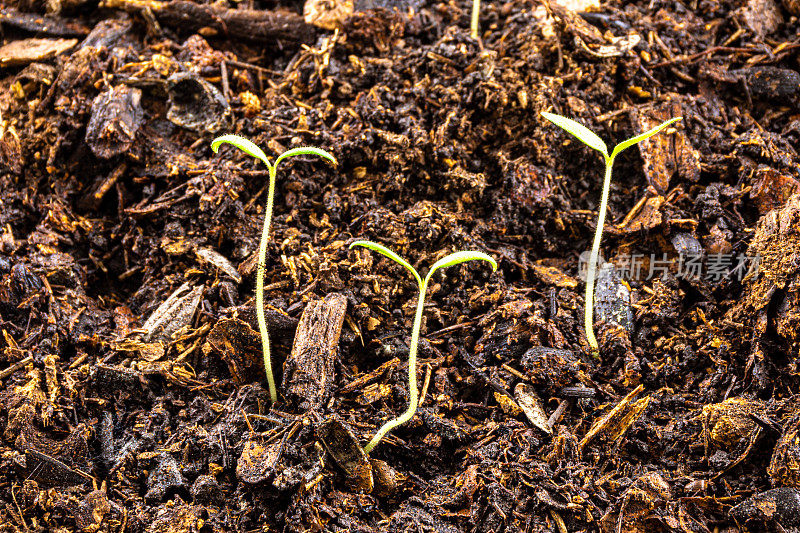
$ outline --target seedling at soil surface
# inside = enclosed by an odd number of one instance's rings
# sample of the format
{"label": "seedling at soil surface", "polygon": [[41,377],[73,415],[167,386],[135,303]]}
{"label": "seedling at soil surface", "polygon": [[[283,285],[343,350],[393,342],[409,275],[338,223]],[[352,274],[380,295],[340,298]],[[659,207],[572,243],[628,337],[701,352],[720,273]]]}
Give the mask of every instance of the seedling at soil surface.
{"label": "seedling at soil surface", "polygon": [[277,167],[282,160],[299,155],[316,155],[327,159],[337,164],[336,158],[324,150],[312,147],[300,147],[291,149],[284,152],[277,157],[273,165],[261,149],[249,140],[240,136],[231,134],[222,136],[213,140],[211,146],[212,150],[217,153],[221,144],[227,143],[236,147],[253,157],[261,161],[267,166],[269,173],[268,194],[262,233],[259,248],[256,285],[256,307],[257,319],[261,337],[265,371],[272,403],[277,402],[277,392],[271,365],[269,341],[264,312],[264,286],[266,251],[273,208],[275,186]]}
{"label": "seedling at soil surface", "polygon": [[471,37],[474,39],[478,39],[479,29],[479,17],[481,0],[473,0],[472,10],[471,15]]}
{"label": "seedling at soil surface", "polygon": [[543,112],[542,116],[548,120],[576,137],[583,143],[599,152],[603,155],[606,167],[596,231],[589,260],[586,284],[585,305],[585,329],[588,341],[594,356],[600,355],[598,345],[593,329],[593,309],[595,277],[600,246],[605,219],[613,164],[616,156],[626,149],[654,135],[673,123],[682,119],[682,117],[673,118],[642,134],[618,143],[609,156],[606,144],[593,132],[577,122],[559,115]]}
{"label": "seedling at soil surface", "polygon": [[472,260],[481,260],[488,261],[492,266],[494,272],[497,268],[497,263],[493,258],[484,253],[473,251],[466,251],[456,252],[445,257],[436,262],[430,269],[424,280],[411,265],[389,249],[381,245],[370,241],[362,240],[351,243],[350,248],[360,246],[378,252],[406,268],[414,277],[418,284],[419,294],[409,350],[409,407],[402,415],[385,423],[363,449],[368,454],[382,439],[392,429],[409,421],[414,415],[418,406],[418,393],[416,375],[416,357],[428,283],[432,276],[437,270]]}

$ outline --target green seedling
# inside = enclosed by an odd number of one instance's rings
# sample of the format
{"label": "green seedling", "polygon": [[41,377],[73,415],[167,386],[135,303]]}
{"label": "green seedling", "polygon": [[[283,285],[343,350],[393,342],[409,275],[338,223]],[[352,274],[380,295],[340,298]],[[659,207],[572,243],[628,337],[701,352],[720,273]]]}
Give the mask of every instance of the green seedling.
{"label": "green seedling", "polygon": [[433,274],[439,269],[448,267],[472,260],[483,260],[489,262],[494,272],[497,268],[497,263],[493,258],[486,254],[474,251],[466,251],[456,252],[445,257],[434,263],[423,280],[415,268],[391,250],[375,242],[362,240],[351,243],[350,248],[360,246],[378,252],[406,268],[414,277],[418,284],[419,292],[415,317],[412,330],[411,342],[409,348],[409,406],[403,414],[385,423],[363,449],[368,454],[383,438],[388,432],[412,419],[418,407],[417,371],[416,367],[417,349],[424,309],[425,300],[428,284]]}
{"label": "green seedling", "polygon": [[473,0],[471,16],[471,37],[477,40],[479,32],[479,17],[481,1],[479,0]]}
{"label": "green seedling", "polygon": [[599,347],[593,329],[593,307],[595,278],[598,258],[607,209],[607,204],[614,160],[622,151],[654,135],[675,122],[680,121],[682,117],[673,118],[644,133],[626,140],[616,145],[609,156],[607,145],[596,134],[579,123],[565,117],[543,111],[542,116],[548,120],[576,137],[582,142],[602,154],[605,162],[605,172],[597,225],[592,248],[589,260],[586,284],[585,305],[585,329],[587,338],[594,356],[599,356]]}
{"label": "green seedling", "polygon": [[259,247],[256,286],[256,314],[261,337],[265,371],[272,403],[277,403],[277,391],[272,369],[268,334],[264,312],[264,285],[266,253],[273,208],[277,168],[280,162],[291,157],[303,155],[314,155],[322,157],[336,164],[336,159],[331,154],[324,150],[312,147],[300,147],[291,149],[284,152],[277,157],[273,165],[263,151],[251,141],[238,135],[229,134],[213,139],[211,146],[212,150],[217,153],[221,144],[230,144],[264,163],[267,167],[269,175],[267,202],[261,238]]}

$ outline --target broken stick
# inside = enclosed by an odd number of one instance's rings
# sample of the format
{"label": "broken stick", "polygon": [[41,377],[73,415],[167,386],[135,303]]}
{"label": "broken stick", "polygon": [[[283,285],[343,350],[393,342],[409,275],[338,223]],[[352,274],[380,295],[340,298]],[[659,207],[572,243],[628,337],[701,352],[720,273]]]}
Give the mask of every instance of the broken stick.
{"label": "broken stick", "polygon": [[201,30],[204,37],[216,33],[257,42],[267,42],[278,40],[296,42],[312,42],[316,30],[306,23],[301,15],[296,13],[241,9],[231,9],[212,4],[200,4],[184,0],[159,1],[155,0],[103,0],[102,7],[122,10],[135,13],[144,11],[149,9],[161,24],[194,32]]}

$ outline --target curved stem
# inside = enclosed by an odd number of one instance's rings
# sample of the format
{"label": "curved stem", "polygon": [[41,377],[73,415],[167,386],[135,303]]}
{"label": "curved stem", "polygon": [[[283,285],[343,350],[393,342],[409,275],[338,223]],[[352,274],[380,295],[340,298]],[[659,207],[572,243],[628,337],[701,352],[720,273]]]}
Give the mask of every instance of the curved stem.
{"label": "curved stem", "polygon": [[266,252],[273,207],[276,176],[276,166],[268,165],[269,173],[268,193],[261,239],[259,247],[256,286],[256,311],[258,324],[261,337],[265,371],[267,378],[270,396],[273,404],[277,402],[277,392],[271,364],[269,340],[264,310],[264,285]]}
{"label": "curved stem", "polygon": [[614,157],[605,158],[606,167],[597,225],[590,257],[589,261],[586,284],[585,305],[585,326],[586,336],[594,356],[599,356],[599,349],[593,328],[594,289],[598,258],[606,214]]}
{"label": "curved stem", "polygon": [[378,444],[387,433],[396,427],[409,421],[414,415],[418,406],[419,395],[417,385],[417,351],[424,309],[424,302],[427,289],[428,278],[427,276],[420,286],[420,293],[418,299],[416,313],[412,331],[412,335],[409,350],[409,360],[408,364],[409,378],[409,405],[406,411],[400,416],[385,423],[376,433],[364,448],[365,453],[370,453],[373,448]]}

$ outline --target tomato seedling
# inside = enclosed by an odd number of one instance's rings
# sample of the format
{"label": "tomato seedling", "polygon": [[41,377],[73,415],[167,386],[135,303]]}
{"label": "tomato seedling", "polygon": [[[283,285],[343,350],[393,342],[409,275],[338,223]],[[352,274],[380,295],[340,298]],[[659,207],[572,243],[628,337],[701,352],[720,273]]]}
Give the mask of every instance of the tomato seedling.
{"label": "tomato seedling", "polygon": [[628,139],[616,145],[609,156],[607,145],[594,132],[577,122],[562,116],[542,111],[542,116],[574,136],[586,145],[602,154],[605,162],[605,172],[597,225],[589,261],[586,284],[585,305],[585,326],[586,336],[594,356],[599,356],[599,347],[593,329],[594,289],[598,255],[605,221],[613,164],[617,155],[626,149],[654,135],[675,122],[681,120],[682,117],[673,118],[646,132]]}
{"label": "tomato seedling", "polygon": [[428,284],[433,274],[439,269],[448,267],[472,260],[482,260],[490,263],[494,272],[497,268],[497,263],[492,257],[484,253],[475,251],[466,251],[456,252],[445,257],[434,263],[424,279],[419,274],[414,267],[400,257],[394,252],[380,244],[364,239],[351,243],[350,248],[359,246],[378,252],[406,268],[413,276],[418,283],[419,292],[409,351],[408,367],[409,371],[409,404],[407,410],[399,416],[385,423],[376,433],[364,448],[365,453],[369,453],[382,439],[388,432],[412,419],[418,407],[419,395],[417,387],[417,350]]}
{"label": "tomato seedling", "polygon": [[273,164],[259,147],[249,140],[237,135],[229,134],[217,138],[212,141],[211,147],[214,152],[218,152],[220,145],[227,143],[232,145],[253,157],[263,162],[267,167],[269,175],[267,202],[258,255],[256,286],[256,314],[261,337],[265,371],[272,403],[277,402],[277,391],[272,369],[268,334],[264,311],[264,286],[266,251],[273,209],[275,184],[278,164],[283,160],[291,157],[303,155],[315,155],[327,159],[337,165],[337,162],[333,155],[324,150],[313,147],[299,147],[288,150],[279,155]]}

